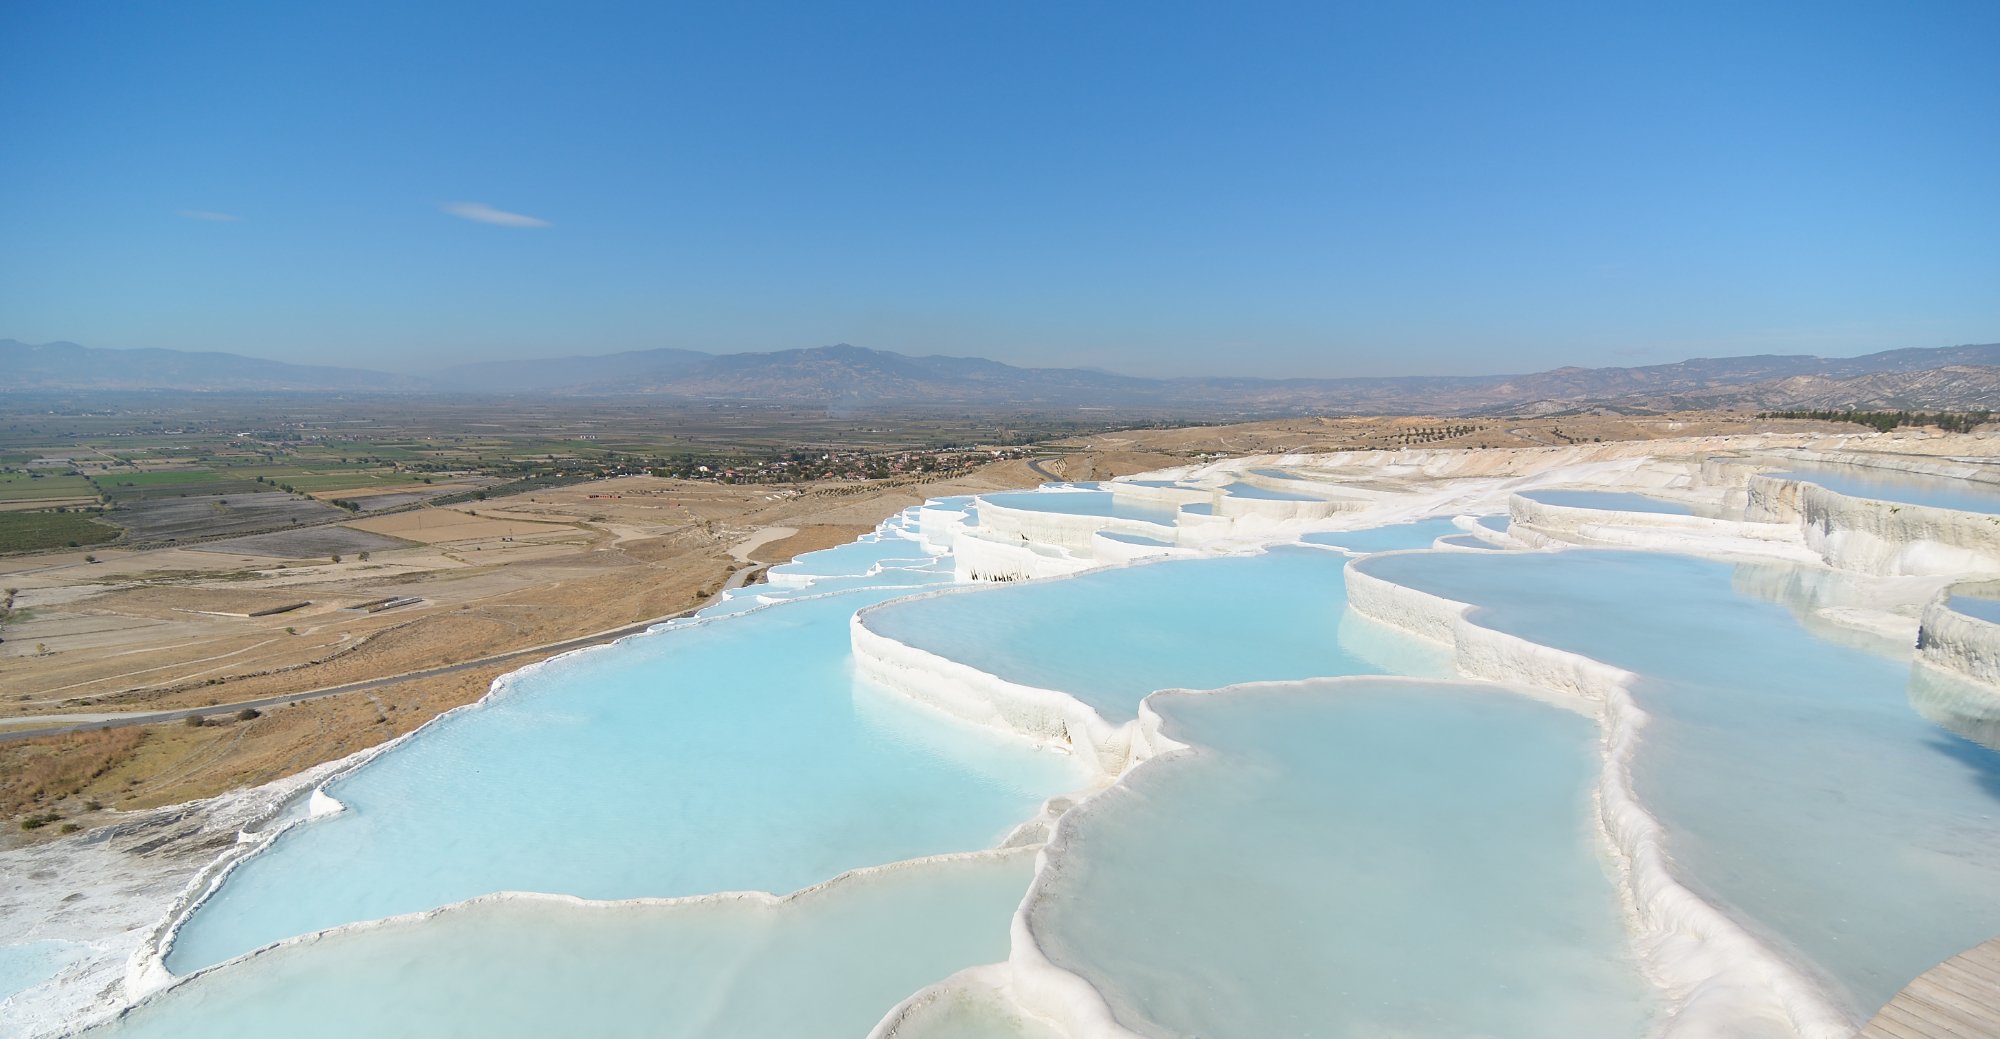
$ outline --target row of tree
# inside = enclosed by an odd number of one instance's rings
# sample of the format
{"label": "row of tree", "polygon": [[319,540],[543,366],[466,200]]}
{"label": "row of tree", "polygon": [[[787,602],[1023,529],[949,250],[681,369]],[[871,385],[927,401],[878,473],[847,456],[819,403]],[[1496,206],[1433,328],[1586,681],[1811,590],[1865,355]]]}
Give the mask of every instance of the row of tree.
{"label": "row of tree", "polygon": [[1816,410],[1787,410],[1758,413],[1759,419],[1801,419],[1850,422],[1870,426],[1884,432],[1904,426],[1935,427],[1947,432],[1969,432],[1992,420],[1992,412],[1987,410],[1960,412],[1865,411],[1820,409]]}

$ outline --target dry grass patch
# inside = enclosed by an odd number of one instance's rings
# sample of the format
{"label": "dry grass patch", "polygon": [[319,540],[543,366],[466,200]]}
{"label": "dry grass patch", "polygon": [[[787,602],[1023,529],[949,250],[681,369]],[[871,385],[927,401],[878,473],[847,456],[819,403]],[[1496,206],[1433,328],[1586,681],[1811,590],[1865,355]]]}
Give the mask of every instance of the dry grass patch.
{"label": "dry grass patch", "polygon": [[415,511],[359,519],[344,525],[352,528],[428,544],[457,541],[572,533],[577,529],[569,523],[543,522],[514,518],[499,519],[447,509],[420,509]]}
{"label": "dry grass patch", "polygon": [[0,813],[10,818],[50,806],[82,791],[134,755],[145,737],[140,729],[126,728],[51,736],[0,745]]}
{"label": "dry grass patch", "polygon": [[845,545],[874,530],[873,526],[838,524],[822,524],[802,527],[793,535],[758,546],[749,556],[753,561],[765,564],[778,564],[788,562],[802,554]]}

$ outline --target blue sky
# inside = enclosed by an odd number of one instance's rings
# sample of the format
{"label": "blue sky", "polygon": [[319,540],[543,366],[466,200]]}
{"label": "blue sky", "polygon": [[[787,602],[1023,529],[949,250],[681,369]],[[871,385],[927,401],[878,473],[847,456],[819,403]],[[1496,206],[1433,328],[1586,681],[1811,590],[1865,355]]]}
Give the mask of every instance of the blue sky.
{"label": "blue sky", "polygon": [[232,351],[281,359],[412,370],[465,360],[675,347],[737,352],[835,343],[1155,374],[1357,375],[1502,372],[1765,352],[1840,354],[2000,339],[2000,3],[1525,4],[531,4],[8,3],[0,18],[0,338]]}

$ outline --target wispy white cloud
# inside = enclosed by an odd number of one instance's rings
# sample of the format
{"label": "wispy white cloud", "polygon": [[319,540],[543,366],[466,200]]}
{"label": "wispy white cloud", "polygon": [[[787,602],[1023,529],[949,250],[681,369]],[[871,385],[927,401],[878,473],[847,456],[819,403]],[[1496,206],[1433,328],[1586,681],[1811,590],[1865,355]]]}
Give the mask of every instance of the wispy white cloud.
{"label": "wispy white cloud", "polygon": [[190,219],[215,222],[238,222],[241,218],[232,214],[215,211],[182,209],[177,211],[177,215]]}
{"label": "wispy white cloud", "polygon": [[468,220],[500,226],[520,228],[541,228],[550,226],[549,222],[535,217],[501,210],[481,202],[455,202],[442,205],[443,210],[452,215]]}

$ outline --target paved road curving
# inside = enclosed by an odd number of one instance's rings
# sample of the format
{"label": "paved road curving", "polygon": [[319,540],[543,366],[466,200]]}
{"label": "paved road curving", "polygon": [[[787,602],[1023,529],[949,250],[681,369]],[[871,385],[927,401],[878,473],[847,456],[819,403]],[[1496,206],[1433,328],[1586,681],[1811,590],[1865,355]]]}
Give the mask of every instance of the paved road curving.
{"label": "paved road curving", "polygon": [[1042,456],[1026,459],[1026,465],[1030,470],[1050,482],[1064,482],[1064,478],[1053,473],[1044,467],[1044,462],[1055,461],[1055,456]]}

